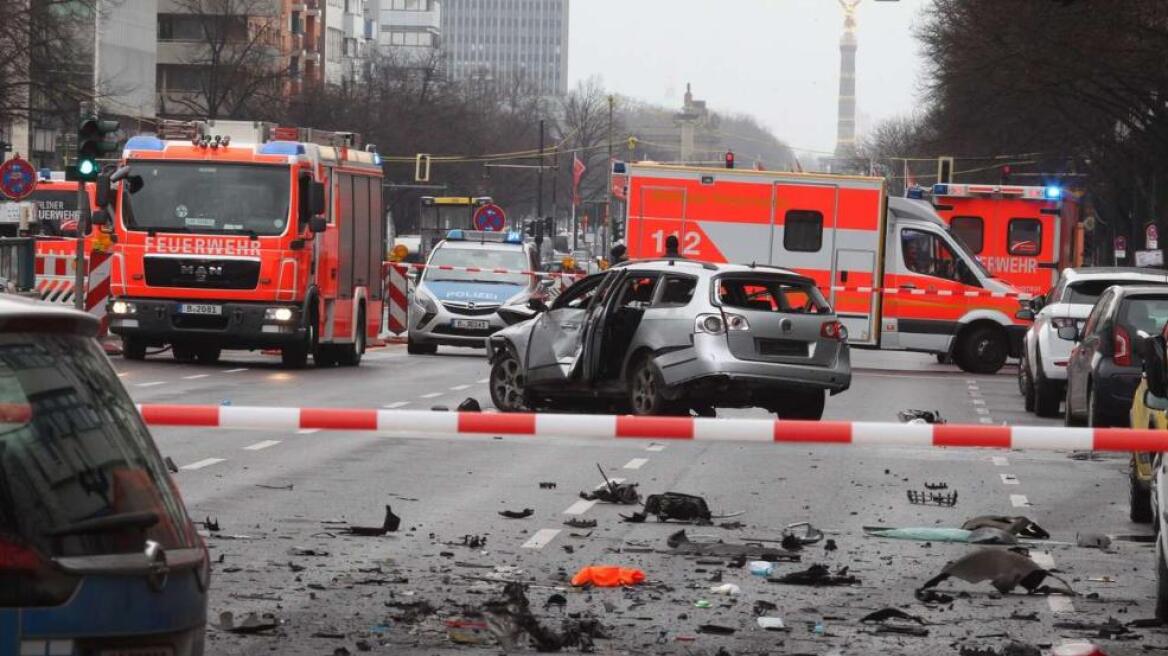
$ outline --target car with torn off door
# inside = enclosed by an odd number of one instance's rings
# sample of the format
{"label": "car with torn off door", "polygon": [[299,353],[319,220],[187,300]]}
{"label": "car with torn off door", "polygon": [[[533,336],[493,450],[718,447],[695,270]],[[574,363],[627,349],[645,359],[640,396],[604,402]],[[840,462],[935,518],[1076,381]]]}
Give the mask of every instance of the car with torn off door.
{"label": "car with torn off door", "polygon": [[1034,315],[1034,322],[1025,335],[1019,373],[1019,385],[1024,398],[1026,408],[1043,417],[1058,417],[1065,391],[1068,363],[1074,342],[1058,337],[1058,329],[1070,327],[1082,328],[1095,303],[1106,289],[1113,285],[1135,285],[1168,284],[1168,276],[1165,272],[1143,268],[1113,267],[1090,267],[1086,268],[1066,268],[1061,274],[1055,286],[1045,294],[1029,300],[1027,304]]}
{"label": "car with torn off door", "polygon": [[689,413],[712,415],[715,407],[761,407],[789,419],[820,419],[827,395],[843,392],[851,385],[848,333],[811,278],[778,267],[704,263],[680,259],[627,262],[581,280],[563,292],[549,308],[533,303],[538,315],[501,330],[486,340],[491,367],[490,392],[497,409],[505,411],[597,405],[643,415]]}
{"label": "car with torn off door", "polygon": [[195,656],[203,653],[210,565],[203,539],[197,534],[145,424],[95,339],[99,324],[92,315],[4,295],[0,300],[0,656],[143,654]]}

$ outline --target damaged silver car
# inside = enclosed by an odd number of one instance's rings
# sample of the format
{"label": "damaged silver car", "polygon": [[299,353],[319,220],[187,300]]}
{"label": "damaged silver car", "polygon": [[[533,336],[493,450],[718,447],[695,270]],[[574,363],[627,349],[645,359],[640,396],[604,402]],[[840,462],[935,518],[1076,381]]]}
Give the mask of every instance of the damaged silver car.
{"label": "damaged silver car", "polygon": [[528,309],[537,315],[505,328],[488,338],[491,398],[498,410],[508,412],[554,408],[572,409],[596,405],[641,415],[696,414],[712,416],[716,407],[760,407],[789,419],[820,419],[827,397],[848,389],[851,379],[847,331],[811,279],[785,269],[766,266],[720,265],[684,260],[631,262],[581,280],[563,292],[548,309],[535,300]]}

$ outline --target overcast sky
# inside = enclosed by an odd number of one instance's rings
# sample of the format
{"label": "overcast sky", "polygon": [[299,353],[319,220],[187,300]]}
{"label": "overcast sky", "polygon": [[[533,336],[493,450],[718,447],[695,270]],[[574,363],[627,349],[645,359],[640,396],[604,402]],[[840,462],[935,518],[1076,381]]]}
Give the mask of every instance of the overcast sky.
{"label": "overcast sky", "polygon": [[[598,75],[609,90],[651,102],[679,107],[687,81],[692,83],[695,97],[706,100],[713,111],[750,113],[795,149],[830,151],[835,147],[840,39],[844,13],[836,0],[571,0],[570,83]],[[861,126],[913,110],[920,86],[921,59],[911,30],[930,0],[901,0],[894,2],[863,0],[858,10],[857,95]]]}

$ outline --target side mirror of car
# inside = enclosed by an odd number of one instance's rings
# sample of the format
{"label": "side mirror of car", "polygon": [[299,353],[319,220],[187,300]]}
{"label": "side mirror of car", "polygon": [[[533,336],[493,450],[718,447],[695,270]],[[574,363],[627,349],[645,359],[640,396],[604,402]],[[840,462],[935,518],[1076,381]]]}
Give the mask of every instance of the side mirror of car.
{"label": "side mirror of car", "polygon": [[1064,326],[1057,329],[1057,334],[1059,338],[1069,341],[1076,341],[1080,338],[1077,326]]}
{"label": "side mirror of car", "polygon": [[1016,312],[1015,317],[1018,319],[1028,321],[1033,321],[1035,318],[1035,310],[1031,309],[1023,309]]}
{"label": "side mirror of car", "polygon": [[527,306],[532,310],[538,312],[546,312],[548,309],[548,307],[544,301],[540,299],[536,298],[532,298],[528,300]]}

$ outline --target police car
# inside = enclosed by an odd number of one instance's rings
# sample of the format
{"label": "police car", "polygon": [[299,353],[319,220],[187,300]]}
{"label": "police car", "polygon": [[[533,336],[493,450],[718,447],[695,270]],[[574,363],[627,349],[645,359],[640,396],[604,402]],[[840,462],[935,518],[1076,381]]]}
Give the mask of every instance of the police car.
{"label": "police car", "polygon": [[418,278],[409,313],[408,350],[409,354],[433,354],[440,345],[483,348],[487,337],[508,324],[499,314],[499,309],[508,306],[524,306],[533,298],[543,299],[545,288],[540,278],[527,272],[539,270],[539,257],[533,245],[525,242],[523,233],[451,230],[445,239],[434,248]]}

